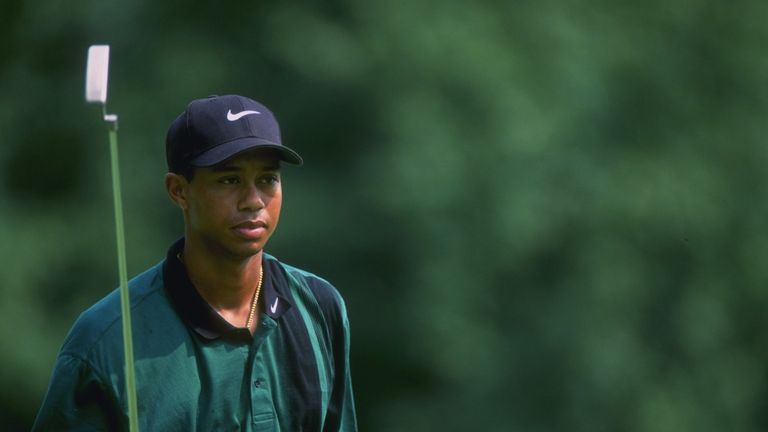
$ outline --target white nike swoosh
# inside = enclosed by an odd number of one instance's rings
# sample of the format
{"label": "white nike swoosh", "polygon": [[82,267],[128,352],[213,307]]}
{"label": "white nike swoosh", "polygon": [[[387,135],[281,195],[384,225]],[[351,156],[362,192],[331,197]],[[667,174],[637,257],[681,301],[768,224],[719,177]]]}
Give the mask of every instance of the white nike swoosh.
{"label": "white nike swoosh", "polygon": [[231,121],[235,121],[247,115],[256,114],[261,114],[260,112],[251,110],[247,110],[234,114],[229,110],[228,109],[227,116],[227,120]]}
{"label": "white nike swoosh", "polygon": [[274,303],[270,306],[270,311],[273,315],[276,312],[278,303],[279,302],[279,298],[276,298]]}

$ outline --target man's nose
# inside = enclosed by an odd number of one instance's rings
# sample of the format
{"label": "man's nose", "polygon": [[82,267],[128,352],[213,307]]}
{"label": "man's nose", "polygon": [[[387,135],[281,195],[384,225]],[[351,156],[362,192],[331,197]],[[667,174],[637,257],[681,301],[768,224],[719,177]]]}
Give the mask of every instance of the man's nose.
{"label": "man's nose", "polygon": [[252,184],[246,184],[243,189],[239,205],[239,209],[242,211],[258,211],[264,207],[263,193],[259,189],[259,188]]}

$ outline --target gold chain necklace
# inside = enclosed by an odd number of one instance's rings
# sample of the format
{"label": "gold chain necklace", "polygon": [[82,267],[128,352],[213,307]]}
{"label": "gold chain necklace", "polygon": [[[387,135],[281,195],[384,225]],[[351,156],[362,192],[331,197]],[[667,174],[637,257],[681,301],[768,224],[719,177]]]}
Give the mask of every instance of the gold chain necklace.
{"label": "gold chain necklace", "polygon": [[256,308],[260,291],[262,286],[263,276],[263,266],[260,269],[258,282],[256,290],[253,298],[251,307],[248,318],[246,324],[246,328],[250,329],[252,323]]}
{"label": "gold chain necklace", "polygon": [[[253,298],[252,303],[249,314],[246,324],[246,328],[250,329],[252,323],[260,292],[262,286],[263,276],[263,267],[260,267],[259,277],[256,290]],[[180,252],[176,255],[180,262],[184,263],[182,256],[182,252]]]}

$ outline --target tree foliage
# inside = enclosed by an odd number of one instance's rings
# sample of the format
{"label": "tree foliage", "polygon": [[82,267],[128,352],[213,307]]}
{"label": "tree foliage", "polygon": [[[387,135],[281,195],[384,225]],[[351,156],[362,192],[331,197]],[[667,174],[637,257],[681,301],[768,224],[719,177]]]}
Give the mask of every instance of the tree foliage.
{"label": "tree foliage", "polygon": [[26,2],[11,0],[0,5],[0,115],[1,237],[0,310],[4,324],[0,329],[0,430],[27,430],[43,396],[58,348],[78,313],[117,285],[106,130],[96,110],[82,102],[86,47],[99,42],[113,46],[109,109],[119,115],[129,269],[132,276],[161,259],[171,241],[182,234],[180,216],[163,194],[164,139],[167,126],[189,100],[211,94],[243,93],[267,104],[281,120],[284,141],[304,155],[305,167],[284,170],[286,200],[280,230],[268,249],[283,260],[328,277],[346,296],[353,332],[353,370],[361,430],[677,431],[766,430],[766,348],[761,329],[766,327],[768,240],[765,178],[768,57],[764,54],[768,6],[755,0],[724,4],[685,1],[467,2],[197,2]]}

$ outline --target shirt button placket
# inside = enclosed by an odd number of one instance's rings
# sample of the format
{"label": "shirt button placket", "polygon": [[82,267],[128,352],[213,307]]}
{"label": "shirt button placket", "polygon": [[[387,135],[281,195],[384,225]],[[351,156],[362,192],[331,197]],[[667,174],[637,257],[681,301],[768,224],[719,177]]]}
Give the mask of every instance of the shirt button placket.
{"label": "shirt button placket", "polygon": [[254,349],[256,350],[252,360],[254,362],[250,365],[252,381],[251,392],[251,400],[252,416],[254,424],[256,430],[278,430],[274,410],[273,402],[269,383],[267,379],[268,369],[265,364],[265,358],[269,356],[265,354],[265,348],[267,336],[274,330],[274,326],[269,326],[267,322],[262,322],[263,327],[257,331]]}

